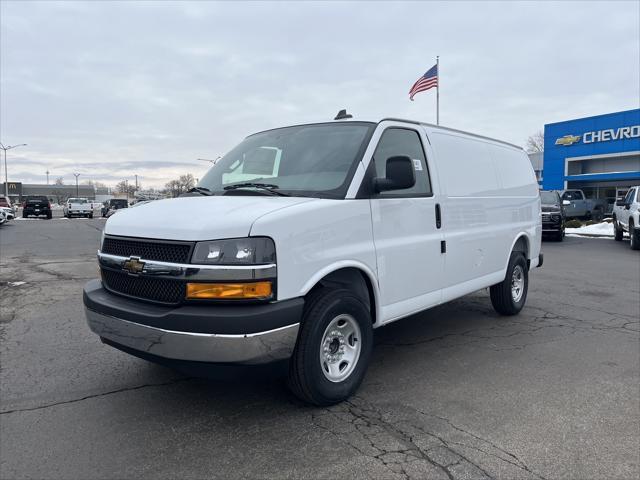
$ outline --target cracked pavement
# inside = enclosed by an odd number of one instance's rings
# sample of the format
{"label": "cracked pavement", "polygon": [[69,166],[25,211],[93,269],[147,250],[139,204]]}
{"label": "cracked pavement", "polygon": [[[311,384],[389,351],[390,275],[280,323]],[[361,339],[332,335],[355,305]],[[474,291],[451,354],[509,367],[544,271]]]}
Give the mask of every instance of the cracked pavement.
{"label": "cracked pavement", "polygon": [[484,290],[377,330],[372,363],[361,389],[350,401],[328,408],[311,408],[292,398],[279,378],[241,377],[234,381],[205,380],[151,364],[102,344],[87,328],[82,311],[81,286],[98,273],[94,257],[103,220],[13,222],[0,229],[0,478],[274,478],[477,479],[636,479],[640,474],[640,256],[625,243],[604,239],[567,238],[564,243],[544,242],[545,265],[532,273],[527,305],[519,317],[500,317],[494,313]]}

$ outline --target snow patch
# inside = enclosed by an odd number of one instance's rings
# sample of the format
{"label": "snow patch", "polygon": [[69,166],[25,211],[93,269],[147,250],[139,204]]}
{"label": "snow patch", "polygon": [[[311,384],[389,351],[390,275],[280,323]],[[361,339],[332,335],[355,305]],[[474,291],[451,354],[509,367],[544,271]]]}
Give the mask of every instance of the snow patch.
{"label": "snow patch", "polygon": [[8,286],[13,287],[23,285],[27,283],[28,282],[22,281],[18,281],[14,282],[8,282]]}
{"label": "snow patch", "polygon": [[612,223],[604,222],[595,224],[591,225],[585,225],[578,228],[566,228],[565,230],[566,234],[571,234],[583,236],[604,237],[614,237],[614,228]]}

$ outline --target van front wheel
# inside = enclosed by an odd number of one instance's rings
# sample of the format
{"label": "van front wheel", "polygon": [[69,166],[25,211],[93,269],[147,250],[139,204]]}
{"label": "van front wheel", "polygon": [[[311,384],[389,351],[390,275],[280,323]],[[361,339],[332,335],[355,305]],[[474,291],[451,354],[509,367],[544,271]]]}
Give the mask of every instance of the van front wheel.
{"label": "van front wheel", "polygon": [[303,401],[320,406],[335,404],[347,399],[357,390],[365,375],[372,351],[373,337],[371,314],[360,298],[348,289],[332,289],[322,288],[309,296],[306,301],[305,310],[295,350],[290,362],[288,384],[293,393]]}
{"label": "van front wheel", "polygon": [[510,258],[505,279],[500,283],[490,287],[490,296],[493,307],[499,313],[503,315],[517,315],[522,309],[526,300],[528,288],[528,269],[526,260],[524,256],[521,252],[513,252]]}

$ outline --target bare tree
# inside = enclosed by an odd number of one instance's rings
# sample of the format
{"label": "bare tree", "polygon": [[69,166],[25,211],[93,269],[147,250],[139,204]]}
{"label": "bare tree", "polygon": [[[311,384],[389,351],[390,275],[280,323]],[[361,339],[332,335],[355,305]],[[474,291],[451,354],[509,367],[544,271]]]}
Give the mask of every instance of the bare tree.
{"label": "bare tree", "polygon": [[181,175],[178,179],[167,182],[165,186],[169,194],[173,197],[177,197],[191,189],[195,186],[195,177],[191,174],[184,174],[186,175]]}
{"label": "bare tree", "polygon": [[136,189],[135,185],[129,185],[127,181],[123,180],[116,185],[115,190],[119,193],[125,193],[129,196],[133,196],[136,190]]}
{"label": "bare tree", "polygon": [[538,131],[533,134],[529,136],[526,142],[526,151],[529,153],[538,153],[544,151],[544,135],[542,131]]}
{"label": "bare tree", "polygon": [[89,185],[93,186],[97,188],[107,188],[107,186],[105,183],[97,181],[91,180],[86,180],[82,183],[85,185]]}
{"label": "bare tree", "polygon": [[64,185],[64,181],[63,177],[58,177],[55,181],[55,185]]}

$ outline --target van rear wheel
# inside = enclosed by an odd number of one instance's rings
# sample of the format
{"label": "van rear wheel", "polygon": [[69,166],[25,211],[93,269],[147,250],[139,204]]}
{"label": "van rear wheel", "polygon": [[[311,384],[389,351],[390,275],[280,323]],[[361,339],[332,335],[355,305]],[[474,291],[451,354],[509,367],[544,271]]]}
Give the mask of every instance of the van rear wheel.
{"label": "van rear wheel", "polygon": [[347,399],[357,390],[365,375],[371,355],[373,340],[373,334],[371,314],[360,298],[349,290],[321,288],[309,296],[306,301],[305,310],[296,346],[290,362],[288,385],[292,392],[303,401],[320,406],[335,404]]}
{"label": "van rear wheel", "polygon": [[500,283],[490,287],[490,296],[492,304],[497,313],[504,315],[516,315],[521,311],[525,304],[528,290],[528,268],[526,260],[522,252],[512,252],[509,262],[505,279]]}

